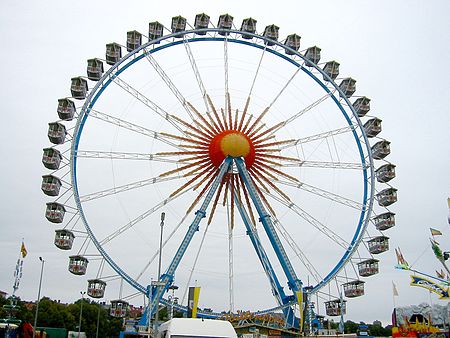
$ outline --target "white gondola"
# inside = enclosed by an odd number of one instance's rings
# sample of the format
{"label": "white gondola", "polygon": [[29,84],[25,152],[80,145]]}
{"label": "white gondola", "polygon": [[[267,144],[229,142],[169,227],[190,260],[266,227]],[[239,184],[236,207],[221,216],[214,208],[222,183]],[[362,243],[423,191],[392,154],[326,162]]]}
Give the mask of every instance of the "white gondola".
{"label": "white gondola", "polygon": [[264,30],[263,36],[269,39],[269,41],[265,41],[265,45],[266,43],[269,47],[270,46],[274,45],[274,43],[270,42],[270,40],[277,41],[279,36],[279,27],[273,24],[272,25],[266,26]]}
{"label": "white gondola", "polygon": [[306,65],[309,66],[313,66],[311,65],[316,64],[320,61],[321,55],[321,48],[320,48],[316,46],[312,46],[314,47],[309,47],[306,51],[304,55],[307,60]]}
{"label": "white gondola", "polygon": [[61,152],[59,150],[52,148],[44,148],[43,151],[42,163],[44,164],[45,168],[55,170],[59,169],[62,158]]}
{"label": "white gondola", "polygon": [[48,134],[49,141],[55,144],[60,144],[64,143],[67,132],[65,127],[63,124],[56,122],[51,122],[53,123],[49,123]]}
{"label": "white gondola", "polygon": [[[346,78],[344,79],[343,79],[339,86],[343,93],[346,98],[350,98],[354,93],[356,90],[356,80],[355,80],[351,78]],[[342,94],[339,95],[342,97]]]}
{"label": "white gondola", "polygon": [[[194,25],[195,29],[204,29],[208,28],[210,20],[210,15],[209,17],[206,13],[196,14]],[[198,35],[206,35],[206,32],[199,32]]]}
{"label": "white gondola", "polygon": [[[186,18],[185,18],[181,16],[176,16],[172,18],[171,27],[172,34],[173,33],[177,33],[185,31],[186,27]],[[181,38],[182,36],[181,34],[176,37]]]}
{"label": "white gondola", "polygon": [[[217,25],[219,29],[231,30],[233,23],[233,16],[232,16],[228,14],[224,14],[219,16],[218,24]],[[219,34],[223,36],[228,35],[229,35],[229,32],[227,31],[219,31]]]}
{"label": "white gondola", "polygon": [[390,163],[388,164],[383,165],[376,170],[376,175],[377,181],[381,183],[385,183],[395,178],[395,165]]}
{"label": "white gondola", "polygon": [[48,202],[50,203],[46,203],[46,211],[45,215],[48,220],[53,223],[62,223],[63,221],[66,210],[64,206],[64,205],[61,204],[56,202]]}
{"label": "white gondola", "polygon": [[383,231],[395,226],[395,214],[391,212],[387,212],[376,216],[374,217],[375,227],[379,230]]}
{"label": "white gondola", "polygon": [[351,298],[358,297],[364,295],[364,281],[356,280],[357,281],[353,281],[343,284],[344,294],[346,297]]}
{"label": "white gondola", "polygon": [[352,105],[355,111],[359,117],[362,117],[366,115],[370,110],[370,99],[364,96],[357,99],[356,99]]}
{"label": "white gondola", "polygon": [[125,317],[127,312],[128,307],[129,303],[123,300],[112,300],[111,303],[110,311],[110,315],[117,318],[121,318]]}
{"label": "white gondola", "polygon": [[100,80],[103,74],[104,70],[103,63],[100,59],[94,58],[92,59],[88,59],[87,62],[87,75],[89,80],[96,81]]}
{"label": "white gondola", "polygon": [[385,236],[379,236],[372,239],[367,242],[370,254],[377,254],[385,252],[389,250],[389,238]]}
{"label": "white gondola", "polygon": [[388,155],[390,154],[390,142],[385,140],[383,140],[378,142],[371,147],[373,158],[379,160],[384,158]]}
{"label": "white gondola", "polygon": [[62,185],[61,181],[58,177],[51,175],[46,175],[42,176],[42,181],[41,188],[44,193],[45,194],[49,196],[58,196],[60,191],[61,185]]}
{"label": "white gondola", "polygon": [[87,270],[88,263],[89,263],[88,259],[80,255],[69,256],[69,268],[68,268],[71,273],[77,275],[85,275]]}
{"label": "white gondola", "polygon": [[63,98],[58,100],[58,104],[57,111],[58,115],[61,120],[69,121],[72,120],[76,111],[75,103],[71,100],[67,98]]}
{"label": "white gondola", "polygon": [[107,283],[99,279],[90,279],[92,280],[88,280],[88,286],[87,293],[90,297],[95,298],[101,298],[104,296],[105,290]]}
{"label": "white gondola", "polygon": [[383,190],[376,195],[376,198],[380,206],[386,207],[396,202],[397,200],[397,189],[391,187]]}
{"label": "white gondola", "polygon": [[335,299],[330,301],[325,302],[326,314],[329,316],[339,316],[346,313],[346,300]]}
{"label": "white gondola", "polygon": [[87,94],[88,88],[87,80],[81,77],[76,77],[71,79],[71,86],[70,88],[72,97],[76,99],[85,99]]}
{"label": "white gondola", "polygon": [[[299,35],[295,34],[292,34],[287,36],[284,45],[296,51],[298,51],[300,47],[300,42],[301,38]],[[289,50],[286,50],[286,54],[290,55],[294,55],[295,53]]]}
{"label": "white gondola", "polygon": [[359,262],[357,265],[358,265],[358,271],[360,276],[364,277],[368,277],[379,273],[379,267],[378,263],[379,261],[375,259],[370,259]]}
{"label": "white gondola", "polygon": [[55,238],[54,243],[57,248],[64,250],[69,250],[72,248],[74,239],[75,237],[72,231],[71,231],[64,229],[57,229],[59,230],[55,230]]}
{"label": "white gondola", "polygon": [[164,26],[160,23],[157,21],[153,22],[150,22],[149,25],[149,30],[148,34],[149,40],[150,41],[158,39],[163,36],[163,30]]}
{"label": "white gondola", "polygon": [[[252,18],[247,18],[242,21],[242,22],[240,30],[243,32],[246,32],[255,34],[256,30],[256,26],[257,20],[256,20]],[[242,34],[242,38],[246,39],[250,39],[253,37],[250,35]]]}
{"label": "white gondola", "polygon": [[367,136],[369,138],[377,136],[381,131],[382,130],[381,125],[382,120],[378,118],[374,118],[369,120],[363,126]]}
{"label": "white gondola", "polygon": [[110,44],[106,44],[106,63],[110,65],[113,65],[121,59],[122,55],[122,50],[120,45],[116,43],[108,43]]}
{"label": "white gondola", "polygon": [[[339,68],[340,64],[338,62],[334,61],[329,61],[328,63],[327,61],[324,67],[323,70],[332,80],[335,80],[339,74]],[[328,77],[327,79],[325,76],[323,77],[324,81],[328,81]]]}
{"label": "white gondola", "polygon": [[128,31],[127,34],[127,42],[126,47],[127,45],[127,51],[130,52],[139,47],[142,45],[142,34],[135,30],[131,31]]}

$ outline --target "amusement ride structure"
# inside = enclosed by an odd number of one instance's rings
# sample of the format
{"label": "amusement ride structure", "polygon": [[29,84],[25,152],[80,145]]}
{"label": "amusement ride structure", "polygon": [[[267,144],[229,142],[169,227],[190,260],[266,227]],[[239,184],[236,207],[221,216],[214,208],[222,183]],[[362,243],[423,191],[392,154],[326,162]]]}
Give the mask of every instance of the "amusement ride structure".
{"label": "amusement ride structure", "polygon": [[[207,14],[198,14],[192,26],[181,16],[173,17],[169,28],[158,22],[149,22],[148,37],[136,31],[128,31],[125,44],[107,43],[105,57],[87,59],[87,75],[71,78],[71,96],[59,98],[57,109],[59,120],[49,123],[48,136],[53,145],[43,150],[43,165],[52,171],[43,176],[42,189],[45,194],[56,198],[46,204],[45,217],[56,226],[54,243],[59,249],[75,251],[69,258],[69,271],[76,275],[89,275],[87,294],[94,298],[104,298],[106,285],[122,281],[148,300],[141,324],[145,326],[160,304],[169,304],[166,293],[175,283],[182,289],[196,281],[202,285],[202,300],[210,309],[197,311],[199,316],[220,317],[244,309],[260,315],[278,312],[284,327],[309,331],[312,317],[324,308],[327,315],[342,316],[346,310],[346,299],[363,296],[366,278],[379,273],[378,255],[389,249],[388,237],[382,232],[395,225],[394,214],[387,208],[397,200],[396,191],[388,182],[395,177],[395,166],[384,159],[390,152],[390,142],[380,138],[381,120],[369,115],[370,99],[356,94],[356,80],[340,76],[338,61],[321,62],[322,51],[318,46],[300,49],[300,36],[294,33],[281,38],[279,27],[271,24],[258,33],[255,18],[244,19],[239,29],[232,15],[221,15],[216,26]],[[159,253],[159,212],[165,210],[162,276],[155,275]],[[121,291],[117,300],[112,301],[111,315],[123,316],[128,304]],[[184,298],[175,305],[179,311],[186,311]]]}

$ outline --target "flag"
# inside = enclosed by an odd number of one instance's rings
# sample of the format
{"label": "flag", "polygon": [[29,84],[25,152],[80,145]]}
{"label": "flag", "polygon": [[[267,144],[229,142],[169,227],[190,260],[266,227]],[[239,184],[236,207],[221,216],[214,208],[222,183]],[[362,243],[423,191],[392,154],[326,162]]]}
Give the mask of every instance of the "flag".
{"label": "flag", "polygon": [[392,280],[393,295],[394,296],[399,296],[397,288],[394,282]]}
{"label": "flag", "polygon": [[441,271],[437,271],[436,269],[436,274],[438,278],[445,279],[445,274],[442,270],[441,268]]}
{"label": "flag", "polygon": [[396,248],[395,250],[397,258],[398,263],[399,264],[395,267],[408,270],[409,268],[409,266],[407,262],[404,258],[401,252],[400,248]]}
{"label": "flag", "polygon": [[447,199],[449,209],[448,220],[449,226],[450,224],[450,198],[448,198],[448,201]]}
{"label": "flag", "polygon": [[26,249],[23,241],[22,240],[21,249],[20,249],[22,256],[22,258],[25,258],[27,254],[27,250]]}
{"label": "flag", "polygon": [[430,228],[431,234],[433,236],[442,235],[442,232],[436,229],[432,228]]}
{"label": "flag", "polygon": [[441,249],[440,248],[438,243],[432,239],[430,238],[431,243],[432,247],[432,249],[435,255],[438,260],[443,261],[443,254]]}
{"label": "flag", "polygon": [[301,333],[303,329],[304,315],[304,310],[303,293],[301,289],[300,291],[296,291],[297,300],[299,305],[299,314],[300,312],[299,321],[299,327]]}
{"label": "flag", "polygon": [[200,287],[189,287],[188,298],[188,312],[187,317],[190,318],[195,318],[197,317],[197,313],[198,303],[199,299]]}

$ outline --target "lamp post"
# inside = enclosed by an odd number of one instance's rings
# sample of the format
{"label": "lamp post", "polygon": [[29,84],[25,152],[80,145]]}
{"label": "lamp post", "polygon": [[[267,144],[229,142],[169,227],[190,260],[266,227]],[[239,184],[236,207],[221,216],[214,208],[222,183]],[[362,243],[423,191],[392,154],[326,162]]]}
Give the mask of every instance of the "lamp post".
{"label": "lamp post", "polygon": [[98,312],[97,321],[96,334],[96,338],[98,338],[99,330],[100,313],[101,307],[100,303],[99,302],[98,305]]}
{"label": "lamp post", "polygon": [[39,282],[38,295],[36,305],[36,309],[34,321],[33,338],[35,338],[36,334],[37,321],[38,315],[39,303],[40,299],[40,295],[42,283],[43,272],[45,260],[41,257],[39,257],[39,259],[41,262],[40,280]]}
{"label": "lamp post", "polygon": [[80,337],[81,329],[82,313],[83,308],[84,296],[87,293],[84,291],[80,291],[81,296],[82,296],[80,309],[79,326],[78,333],[78,337]]}
{"label": "lamp post", "polygon": [[[161,276],[161,271],[162,251],[163,231],[164,221],[165,217],[165,213],[163,212],[161,213],[160,232],[160,245],[159,256],[158,275],[158,284],[157,286],[158,290],[162,286],[159,284]],[[159,307],[159,298],[158,296],[157,304],[156,312],[155,325],[155,331],[158,332],[158,327]],[[157,296],[158,294],[158,292],[157,291]]]}

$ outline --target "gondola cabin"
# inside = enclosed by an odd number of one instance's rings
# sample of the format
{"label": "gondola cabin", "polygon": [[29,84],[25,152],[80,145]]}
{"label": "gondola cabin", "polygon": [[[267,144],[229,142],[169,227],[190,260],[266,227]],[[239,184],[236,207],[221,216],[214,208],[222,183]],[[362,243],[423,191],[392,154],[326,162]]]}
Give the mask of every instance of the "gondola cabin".
{"label": "gondola cabin", "polygon": [[264,30],[263,36],[269,40],[264,42],[269,46],[271,46],[275,44],[269,41],[271,40],[276,41],[277,41],[279,36],[279,27],[273,24],[272,25],[266,26]]}
{"label": "gondola cabin", "polygon": [[[355,80],[351,78],[346,78],[342,80],[339,86],[342,91],[343,95],[347,98],[349,98],[353,95],[356,90],[356,80]],[[339,95],[342,97],[342,94]]]}
{"label": "gondola cabin", "polygon": [[103,74],[104,70],[103,63],[100,59],[95,58],[87,60],[87,75],[89,80],[96,81],[100,80]]}
{"label": "gondola cabin", "polygon": [[[255,34],[256,30],[256,26],[257,20],[256,20],[252,18],[247,18],[242,21],[242,22],[240,30],[243,32],[246,32],[250,33]],[[246,39],[250,39],[253,37],[252,35],[242,34],[242,38]]]}
{"label": "gondola cabin", "polygon": [[48,134],[49,141],[55,144],[60,144],[64,143],[67,132],[65,127],[63,124],[56,122],[51,122],[53,123],[49,123]]}
{"label": "gondola cabin", "polygon": [[108,43],[110,44],[106,44],[106,63],[110,65],[113,65],[121,59],[122,55],[122,51],[121,46],[117,43]]}
{"label": "gondola cabin", "polygon": [[363,126],[366,133],[367,137],[371,138],[377,136],[381,131],[382,130],[381,125],[382,120],[378,118],[374,118],[369,120]]}
{"label": "gondola cabin", "polygon": [[46,211],[45,215],[48,220],[53,223],[62,223],[63,221],[66,210],[64,206],[64,205],[61,204],[56,202],[48,202],[50,203],[46,203]]}
{"label": "gondola cabin", "polygon": [[[172,32],[173,33],[177,33],[185,31],[186,27],[186,18],[185,18],[181,16],[176,16],[172,18],[171,28]],[[183,36],[181,35],[176,36],[180,38]]]}
{"label": "gondola cabin", "polygon": [[384,165],[380,167],[376,170],[376,175],[377,181],[381,183],[385,183],[395,178],[395,165],[390,163]]}
{"label": "gondola cabin", "polygon": [[354,101],[353,105],[352,103],[353,108],[358,116],[358,117],[362,117],[366,115],[370,110],[370,99],[364,96],[362,97],[360,97]]}
{"label": "gondola cabin", "polygon": [[[205,13],[201,13],[196,15],[194,25],[195,29],[204,29],[208,28],[210,20],[210,16],[206,15]],[[196,34],[202,35],[206,35],[206,32],[200,32]]]}
{"label": "gondola cabin", "polygon": [[59,230],[55,230],[55,238],[54,243],[57,248],[64,250],[69,250],[72,248],[73,242],[75,238],[73,232],[65,229],[57,229]]}
{"label": "gondola cabin", "polygon": [[313,66],[311,65],[316,64],[320,61],[321,55],[321,48],[320,48],[316,46],[312,46],[314,47],[309,47],[305,52],[304,56],[306,59],[307,60],[306,65],[309,66]]}
{"label": "gondola cabin", "polygon": [[150,22],[149,25],[149,31],[148,33],[149,41],[155,40],[161,38],[163,35],[163,30],[164,26],[160,23],[156,21],[157,22]]}
{"label": "gondola cabin", "polygon": [[87,270],[88,263],[89,263],[88,259],[82,256],[79,255],[69,256],[69,272],[76,275],[85,275]]}
{"label": "gondola cabin", "polygon": [[383,231],[395,226],[395,214],[391,212],[387,212],[376,216],[373,220],[374,220],[375,226],[378,230]]}
{"label": "gondola cabin", "polygon": [[42,176],[42,181],[41,188],[44,193],[45,194],[49,196],[58,196],[60,191],[61,185],[62,185],[61,181],[58,177],[51,175],[46,175]]}
{"label": "gondola cabin", "polygon": [[[295,34],[290,34],[292,35],[288,35],[284,44],[288,47],[296,51],[298,51],[300,47],[300,42],[301,38],[299,35]],[[286,49],[286,54],[290,55],[294,55],[295,54],[293,51]]]}
{"label": "gondola cabin", "polygon": [[105,290],[107,283],[99,279],[90,279],[92,280],[88,280],[88,286],[87,293],[90,297],[95,298],[101,298],[104,296]]}
{"label": "gondola cabin", "polygon": [[127,45],[127,51],[130,52],[136,49],[142,45],[142,34],[135,30],[131,31],[128,31],[127,34],[127,42],[126,47]]}
{"label": "gondola cabin", "polygon": [[[232,28],[233,22],[233,16],[232,16],[228,14],[224,14],[219,16],[219,20],[217,25],[219,29],[229,30]],[[229,34],[229,32],[227,31],[218,31],[219,34],[224,36]]]}
{"label": "gondola cabin", "polygon": [[388,155],[390,154],[390,142],[385,140],[383,140],[376,143],[371,147],[373,158],[379,160],[384,158]]}
{"label": "gondola cabin", "polygon": [[85,99],[87,94],[88,88],[87,80],[81,77],[76,77],[71,79],[71,94],[73,98],[78,99]]}
{"label": "gondola cabin", "polygon": [[358,265],[358,272],[360,276],[364,277],[368,277],[379,273],[379,267],[378,263],[379,261],[375,259],[370,259],[362,261],[356,265]]}
{"label": "gondola cabin", "polygon": [[63,98],[58,100],[57,112],[60,119],[63,120],[68,121],[72,120],[76,111],[75,103],[71,100],[67,98]]}
{"label": "gondola cabin", "polygon": [[365,282],[364,281],[356,280],[357,281],[353,281],[343,284],[344,294],[346,297],[351,298],[358,297],[364,295],[364,286]]}
{"label": "gondola cabin", "polygon": [[377,200],[379,205],[385,207],[389,206],[397,201],[397,189],[391,187],[383,190],[376,195]]}
{"label": "gondola cabin", "polygon": [[[338,62],[334,61],[329,61],[328,63],[327,61],[323,69],[323,70],[328,77],[329,77],[333,80],[335,80],[339,74],[339,68],[340,64]],[[328,78],[324,76],[324,81],[329,81],[329,79]]]}
{"label": "gondola cabin", "polygon": [[59,169],[61,161],[62,161],[62,156],[59,150],[52,148],[44,148],[43,151],[42,163],[44,164],[45,168],[55,170]]}
{"label": "gondola cabin", "polygon": [[128,302],[121,300],[113,300],[111,301],[110,314],[112,317],[121,318],[125,317],[127,312],[128,306],[129,305]]}
{"label": "gondola cabin", "polygon": [[345,300],[336,299],[325,302],[326,314],[329,316],[339,316],[346,313],[346,300]]}
{"label": "gondola cabin", "polygon": [[379,236],[372,239],[367,242],[370,254],[378,254],[389,250],[389,238],[385,236]]}

